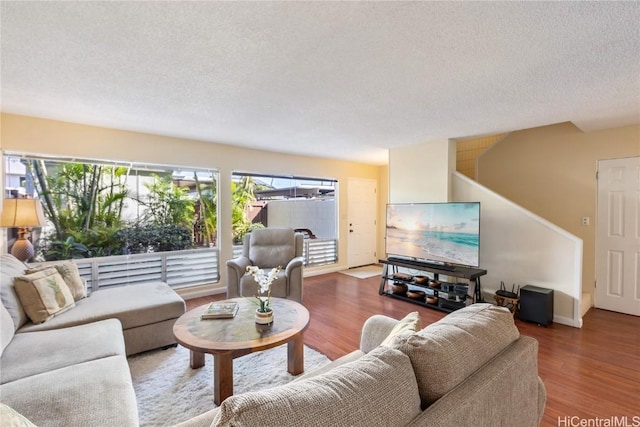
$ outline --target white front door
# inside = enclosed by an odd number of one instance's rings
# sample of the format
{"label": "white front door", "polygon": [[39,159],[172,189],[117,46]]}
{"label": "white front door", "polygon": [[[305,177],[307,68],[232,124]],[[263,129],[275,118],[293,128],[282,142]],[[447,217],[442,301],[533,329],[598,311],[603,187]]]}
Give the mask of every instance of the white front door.
{"label": "white front door", "polygon": [[367,179],[349,178],[348,183],[348,256],[347,265],[349,268],[376,263],[376,244],[377,240],[376,231],[377,199],[376,181]]}
{"label": "white front door", "polygon": [[640,157],[605,160],[598,161],[597,219],[596,242],[596,286],[595,307],[640,316]]}

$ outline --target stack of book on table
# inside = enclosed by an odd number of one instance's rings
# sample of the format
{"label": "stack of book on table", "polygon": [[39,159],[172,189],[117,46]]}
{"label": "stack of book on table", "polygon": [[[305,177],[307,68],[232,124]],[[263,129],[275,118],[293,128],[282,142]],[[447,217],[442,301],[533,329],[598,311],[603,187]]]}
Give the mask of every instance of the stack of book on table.
{"label": "stack of book on table", "polygon": [[212,319],[229,318],[233,318],[236,314],[240,305],[236,302],[213,302],[207,306],[205,310],[202,314],[200,319]]}

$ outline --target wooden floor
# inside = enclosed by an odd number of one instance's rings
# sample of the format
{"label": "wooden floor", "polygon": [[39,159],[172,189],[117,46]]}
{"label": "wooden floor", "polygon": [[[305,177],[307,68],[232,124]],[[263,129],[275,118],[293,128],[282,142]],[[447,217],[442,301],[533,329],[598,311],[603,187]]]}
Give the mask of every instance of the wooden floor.
{"label": "wooden floor", "polygon": [[[557,324],[544,327],[525,322],[516,321],[521,334],[535,337],[539,342],[539,374],[545,384],[548,396],[543,426],[573,425],[568,422],[558,424],[559,417],[579,417],[572,420],[619,417],[627,416],[628,425],[640,425],[640,318],[592,308],[584,318],[584,326],[580,329]],[[419,311],[424,327],[446,315],[436,310],[378,295],[379,276],[367,279],[359,279],[339,273],[304,278],[303,304],[309,309],[311,316],[310,324],[305,333],[305,344],[323,353],[333,360],[358,348],[361,326],[368,317],[374,314],[384,314],[398,319],[412,311]],[[222,295],[187,301],[188,309],[210,301],[226,298]]]}

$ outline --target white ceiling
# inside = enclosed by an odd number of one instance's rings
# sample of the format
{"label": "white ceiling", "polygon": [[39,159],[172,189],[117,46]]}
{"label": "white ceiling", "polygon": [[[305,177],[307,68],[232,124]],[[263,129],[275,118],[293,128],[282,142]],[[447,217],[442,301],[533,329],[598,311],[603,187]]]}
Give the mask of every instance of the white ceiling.
{"label": "white ceiling", "polygon": [[202,2],[25,2],[1,1],[1,107],[4,112],[285,152],[385,164],[389,148],[442,139],[484,135],[570,121],[585,131],[640,123],[640,2]]}

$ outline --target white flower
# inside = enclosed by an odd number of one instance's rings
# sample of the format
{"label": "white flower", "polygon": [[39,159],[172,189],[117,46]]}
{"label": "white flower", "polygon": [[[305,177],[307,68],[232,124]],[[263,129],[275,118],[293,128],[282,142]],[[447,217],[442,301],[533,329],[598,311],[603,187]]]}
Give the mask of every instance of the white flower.
{"label": "white flower", "polygon": [[269,308],[271,289],[272,284],[281,269],[281,266],[275,267],[266,276],[264,271],[257,266],[247,266],[246,270],[248,274],[251,274],[259,287],[259,294],[267,293],[266,298],[256,294],[256,297],[260,306],[260,311],[263,312]]}

